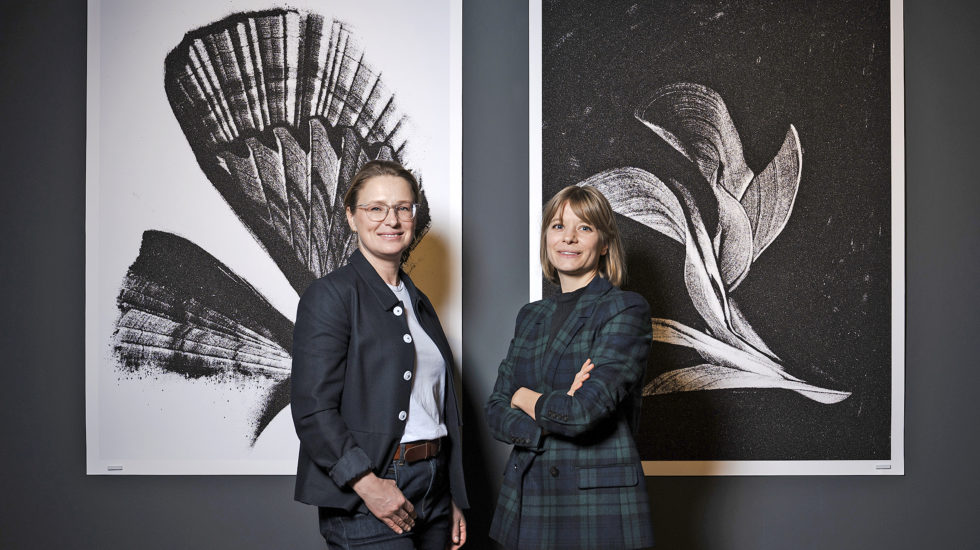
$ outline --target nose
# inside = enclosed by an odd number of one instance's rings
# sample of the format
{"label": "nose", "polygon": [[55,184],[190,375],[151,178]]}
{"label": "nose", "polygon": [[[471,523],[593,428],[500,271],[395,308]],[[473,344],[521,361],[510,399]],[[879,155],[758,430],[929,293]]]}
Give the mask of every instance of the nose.
{"label": "nose", "polygon": [[567,243],[571,243],[576,241],[577,239],[574,228],[566,226],[563,231],[562,238],[563,242]]}
{"label": "nose", "polygon": [[396,209],[393,207],[389,207],[383,222],[387,225],[394,227],[398,225],[400,221],[397,216]]}

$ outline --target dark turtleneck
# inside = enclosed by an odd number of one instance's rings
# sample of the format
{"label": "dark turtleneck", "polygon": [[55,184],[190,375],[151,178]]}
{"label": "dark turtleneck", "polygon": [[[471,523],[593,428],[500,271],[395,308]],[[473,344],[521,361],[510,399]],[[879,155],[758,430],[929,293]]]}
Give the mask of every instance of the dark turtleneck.
{"label": "dark turtleneck", "polygon": [[556,298],[556,309],[552,315],[549,345],[553,342],[558,331],[567,319],[584,293],[588,285],[586,285],[574,291],[559,294]]}

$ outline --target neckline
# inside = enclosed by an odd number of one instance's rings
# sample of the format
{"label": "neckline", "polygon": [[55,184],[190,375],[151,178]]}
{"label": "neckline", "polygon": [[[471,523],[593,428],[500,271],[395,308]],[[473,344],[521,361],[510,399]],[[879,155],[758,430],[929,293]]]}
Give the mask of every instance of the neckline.
{"label": "neckline", "polygon": [[397,293],[400,292],[404,291],[406,287],[404,281],[400,280],[398,284],[396,285],[392,285],[386,282],[385,283],[392,291]]}

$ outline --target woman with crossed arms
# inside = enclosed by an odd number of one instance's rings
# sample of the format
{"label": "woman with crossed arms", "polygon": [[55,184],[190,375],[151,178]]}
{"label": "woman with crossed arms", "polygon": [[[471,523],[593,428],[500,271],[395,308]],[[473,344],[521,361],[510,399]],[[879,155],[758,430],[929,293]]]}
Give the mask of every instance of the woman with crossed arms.
{"label": "woman with crossed arms", "polygon": [[514,336],[485,409],[494,438],[515,445],[507,464],[489,535],[509,549],[603,549],[647,547],[654,543],[643,471],[634,440],[641,399],[641,385],[651,341],[650,308],[640,295],[618,289],[625,276],[624,254],[611,207],[603,195],[594,188],[571,186],[562,190],[544,206],[541,230],[540,259],[545,278],[561,286],[561,295],[525,305],[518,314]]}

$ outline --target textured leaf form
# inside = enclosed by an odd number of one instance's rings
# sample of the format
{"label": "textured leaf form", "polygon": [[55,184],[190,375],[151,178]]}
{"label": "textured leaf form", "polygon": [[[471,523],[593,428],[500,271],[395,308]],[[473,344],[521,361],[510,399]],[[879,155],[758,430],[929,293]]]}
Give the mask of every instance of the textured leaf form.
{"label": "textured leaf form", "polygon": [[[667,371],[645,388],[644,395],[710,389],[758,387],[790,389],[821,403],[835,403],[851,395],[847,392],[818,388],[786,373],[782,364],[748,322],[729,294],[747,276],[750,265],[783,229],[791,213],[799,183],[802,159],[798,136],[792,125],[777,155],[757,177],[745,165],[741,142],[726,106],[717,93],[699,84],[677,83],[657,90],[649,104],[635,117],[697,166],[698,172],[684,181],[673,178],[661,179],[646,171],[628,166],[598,173],[579,184],[595,186],[608,198],[614,210],[680,243],[685,251],[683,276],[690,301],[707,327],[706,333],[669,319],[653,319],[653,340],[696,350],[708,364]],[[704,219],[718,221],[711,232]]]}
{"label": "textured leaf form", "polygon": [[724,101],[715,91],[702,85],[682,82],[665,86],[656,90],[647,106],[635,115],[690,160],[696,164],[706,181],[720,186],[736,199],[740,198],[754,175],[745,164],[741,141]]}
{"label": "textured leaf form", "polygon": [[[311,281],[344,264],[357,243],[346,222],[342,200],[354,173],[369,159],[403,160],[405,119],[397,110],[393,94],[387,92],[380,75],[364,62],[364,55],[343,23],[326,23],[322,17],[294,10],[275,10],[235,15],[189,33],[165,59],[165,87],[171,107],[204,173],[250,232],[267,251],[299,294]],[[415,244],[422,238],[430,222],[424,194],[417,219]]]}
{"label": "textured leaf form", "polygon": [[251,402],[251,416],[242,419],[242,433],[253,442],[272,418],[288,404],[293,323],[281,315],[258,291],[201,248],[174,234],[147,230],[144,234],[139,255],[124,278],[117,301],[120,313],[112,339],[119,369],[130,375],[151,377],[158,373],[167,372],[224,386],[231,385],[242,388],[242,398]]}
{"label": "textured leaf form", "polygon": [[646,386],[643,395],[656,395],[688,391],[755,388],[774,388],[795,391],[815,401],[825,404],[837,403],[848,397],[849,393],[817,388],[803,382],[777,379],[741,370],[709,364],[701,365],[673,370],[663,374]]}
{"label": "textured leaf form", "polygon": [[802,151],[796,129],[791,125],[779,151],[769,165],[753,179],[741,199],[741,203],[749,219],[754,237],[753,262],[765,250],[784,228],[790,216],[801,179]]}
{"label": "textured leaf form", "polygon": [[[718,226],[712,236],[712,242],[722,278],[727,289],[732,289],[745,278],[752,261],[752,231],[750,222],[739,200],[754,175],[745,164],[741,142],[726,106],[719,95],[707,87],[689,83],[676,83],[658,89],[645,109],[637,113],[636,117],[695,164],[711,189],[718,203]],[[698,181],[689,185],[701,185]]]}
{"label": "textured leaf form", "polygon": [[579,185],[593,185],[606,196],[615,212],[635,220],[681,243],[685,248],[685,283],[693,305],[717,337],[735,347],[754,347],[768,353],[768,349],[752,330],[741,336],[733,323],[727,296],[712,243],[702,222],[698,206],[692,194],[678,182],[671,180],[669,184],[641,169],[630,168],[606,171],[591,177]]}
{"label": "textured leaf form", "polygon": [[674,321],[654,318],[652,322],[654,340],[692,348],[711,364],[672,370],[660,375],[644,387],[644,395],[653,395],[678,391],[693,391],[711,389],[740,388],[776,388],[789,389],[816,401],[826,404],[836,403],[848,397],[851,393],[816,387],[786,373],[781,366],[762,355],[734,348],[704,333]]}
{"label": "textured leaf form", "polygon": [[577,185],[594,187],[602,192],[616,212],[632,219],[684,245],[688,239],[684,212],[678,200],[662,181],[649,172],[637,168],[627,167],[606,171],[592,176]]}

